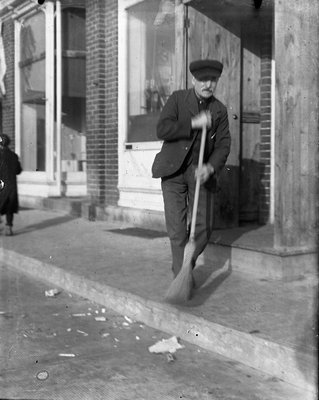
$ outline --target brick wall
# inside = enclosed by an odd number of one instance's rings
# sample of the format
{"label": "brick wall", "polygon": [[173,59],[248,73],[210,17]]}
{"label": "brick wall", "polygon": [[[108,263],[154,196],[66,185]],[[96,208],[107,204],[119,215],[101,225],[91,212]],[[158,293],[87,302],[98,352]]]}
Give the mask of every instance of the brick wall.
{"label": "brick wall", "polygon": [[9,21],[3,23],[2,29],[4,46],[6,60],[6,64],[7,68],[4,82],[6,90],[6,95],[1,99],[2,105],[2,127],[3,133],[8,135],[11,139],[10,147],[14,150],[15,142],[14,144],[15,134],[14,130],[15,122],[14,124],[15,113],[14,90],[14,24],[12,20],[7,20]]}
{"label": "brick wall", "polygon": [[260,171],[260,175],[261,189],[259,199],[259,223],[265,223],[269,222],[270,212],[270,205],[271,197],[270,193],[271,171],[271,73],[272,51],[272,32],[266,29],[263,39],[261,49],[261,85],[260,89],[261,95],[261,119],[260,138],[261,142],[260,147],[260,162],[261,166]]}
{"label": "brick wall", "polygon": [[86,0],[86,30],[87,62],[86,66],[87,78],[87,101],[86,105],[87,131],[87,162],[88,192],[92,202],[98,204],[116,205],[118,198],[118,114],[117,110],[118,88],[118,69],[117,64],[118,60],[117,6],[117,0]]}

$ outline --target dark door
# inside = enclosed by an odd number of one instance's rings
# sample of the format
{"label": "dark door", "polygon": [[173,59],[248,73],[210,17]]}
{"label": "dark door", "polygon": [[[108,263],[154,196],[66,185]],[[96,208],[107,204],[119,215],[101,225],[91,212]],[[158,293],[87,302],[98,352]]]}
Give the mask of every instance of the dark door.
{"label": "dark door", "polygon": [[[220,190],[215,197],[215,228],[228,228],[238,226],[240,222],[257,222],[259,209],[260,179],[259,147],[260,143],[260,82],[261,78],[260,51],[261,43],[260,36],[256,34],[260,29],[260,19],[252,7],[246,9],[234,2],[232,7],[212,1],[190,2],[187,8],[187,66],[193,59],[206,58],[219,59],[225,66],[217,87],[216,97],[227,106],[232,141],[231,152],[220,178]],[[192,78],[189,74],[187,81],[189,86]]]}
{"label": "dark door", "polygon": [[[215,228],[222,228],[233,227],[238,225],[239,212],[238,208],[239,200],[239,177],[240,155],[241,103],[241,41],[239,37],[209,17],[191,7],[188,7],[188,33],[187,37],[188,49],[187,54],[188,56],[187,65],[193,60],[201,58],[211,58],[220,60],[224,66],[223,72],[218,84],[215,96],[223,103],[225,104],[228,110],[231,136],[232,140],[231,152],[228,158],[227,164],[222,173],[220,179],[220,189],[215,198]],[[189,76],[188,83],[192,82]]]}
{"label": "dark door", "polygon": [[259,215],[259,199],[261,188],[260,179],[260,175],[262,171],[262,165],[260,161],[260,91],[261,71],[260,42],[250,29],[251,25],[247,24],[241,31],[242,55],[241,86],[241,110],[242,108],[241,123],[240,182],[239,189],[239,218],[240,222],[245,223],[257,222]]}

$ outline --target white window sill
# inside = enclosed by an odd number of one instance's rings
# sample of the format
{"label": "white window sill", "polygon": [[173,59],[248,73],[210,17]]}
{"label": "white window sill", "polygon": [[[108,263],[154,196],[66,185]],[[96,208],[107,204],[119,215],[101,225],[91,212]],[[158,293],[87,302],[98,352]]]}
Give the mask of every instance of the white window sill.
{"label": "white window sill", "polygon": [[162,146],[162,141],[154,141],[150,142],[126,142],[124,146],[125,147],[125,151],[131,151],[131,150],[135,151],[154,150],[160,150]]}

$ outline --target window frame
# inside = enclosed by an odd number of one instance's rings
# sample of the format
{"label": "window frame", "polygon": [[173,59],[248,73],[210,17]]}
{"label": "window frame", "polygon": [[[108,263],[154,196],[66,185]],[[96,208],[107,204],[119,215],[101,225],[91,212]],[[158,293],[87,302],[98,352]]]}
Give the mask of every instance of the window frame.
{"label": "window frame", "polygon": [[128,16],[127,9],[144,1],[145,0],[119,0],[118,15],[118,30],[119,38],[118,42],[119,44],[118,55],[119,59],[118,66],[118,89],[119,93],[118,98],[118,119],[119,141],[118,139],[119,147],[119,152],[135,150],[148,150],[153,149],[158,150],[161,148],[162,142],[158,140],[157,141],[137,142],[130,142],[127,140],[128,112],[128,75],[127,71],[128,63],[128,47],[127,43],[128,23]]}
{"label": "window frame", "polygon": [[[54,70],[55,66],[54,61],[54,41],[55,37],[54,24],[54,5],[51,1],[40,7],[37,7],[33,5],[23,11],[14,21],[15,57],[15,150],[18,155],[21,155],[22,128],[21,119],[22,96],[21,95],[21,62],[20,58],[21,38],[21,28],[25,19],[29,18],[38,13],[44,12],[45,18],[45,72],[46,76],[45,83],[45,138],[46,142],[45,157],[45,171],[24,171],[19,180],[22,181],[32,181],[36,182],[55,181],[54,166],[54,113],[55,109],[54,104],[55,85]],[[22,63],[25,65],[27,60]]]}

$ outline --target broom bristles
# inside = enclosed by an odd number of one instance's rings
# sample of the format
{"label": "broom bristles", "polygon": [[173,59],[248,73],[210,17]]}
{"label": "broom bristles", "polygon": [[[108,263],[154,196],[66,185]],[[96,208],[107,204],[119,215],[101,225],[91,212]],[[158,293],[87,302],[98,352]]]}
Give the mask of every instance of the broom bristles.
{"label": "broom bristles", "polygon": [[166,294],[165,299],[167,301],[175,304],[184,303],[190,299],[192,294],[193,284],[192,270],[193,268],[193,258],[195,251],[195,241],[189,241],[186,246],[184,252],[183,264],[181,269],[178,274],[172,282]]}

